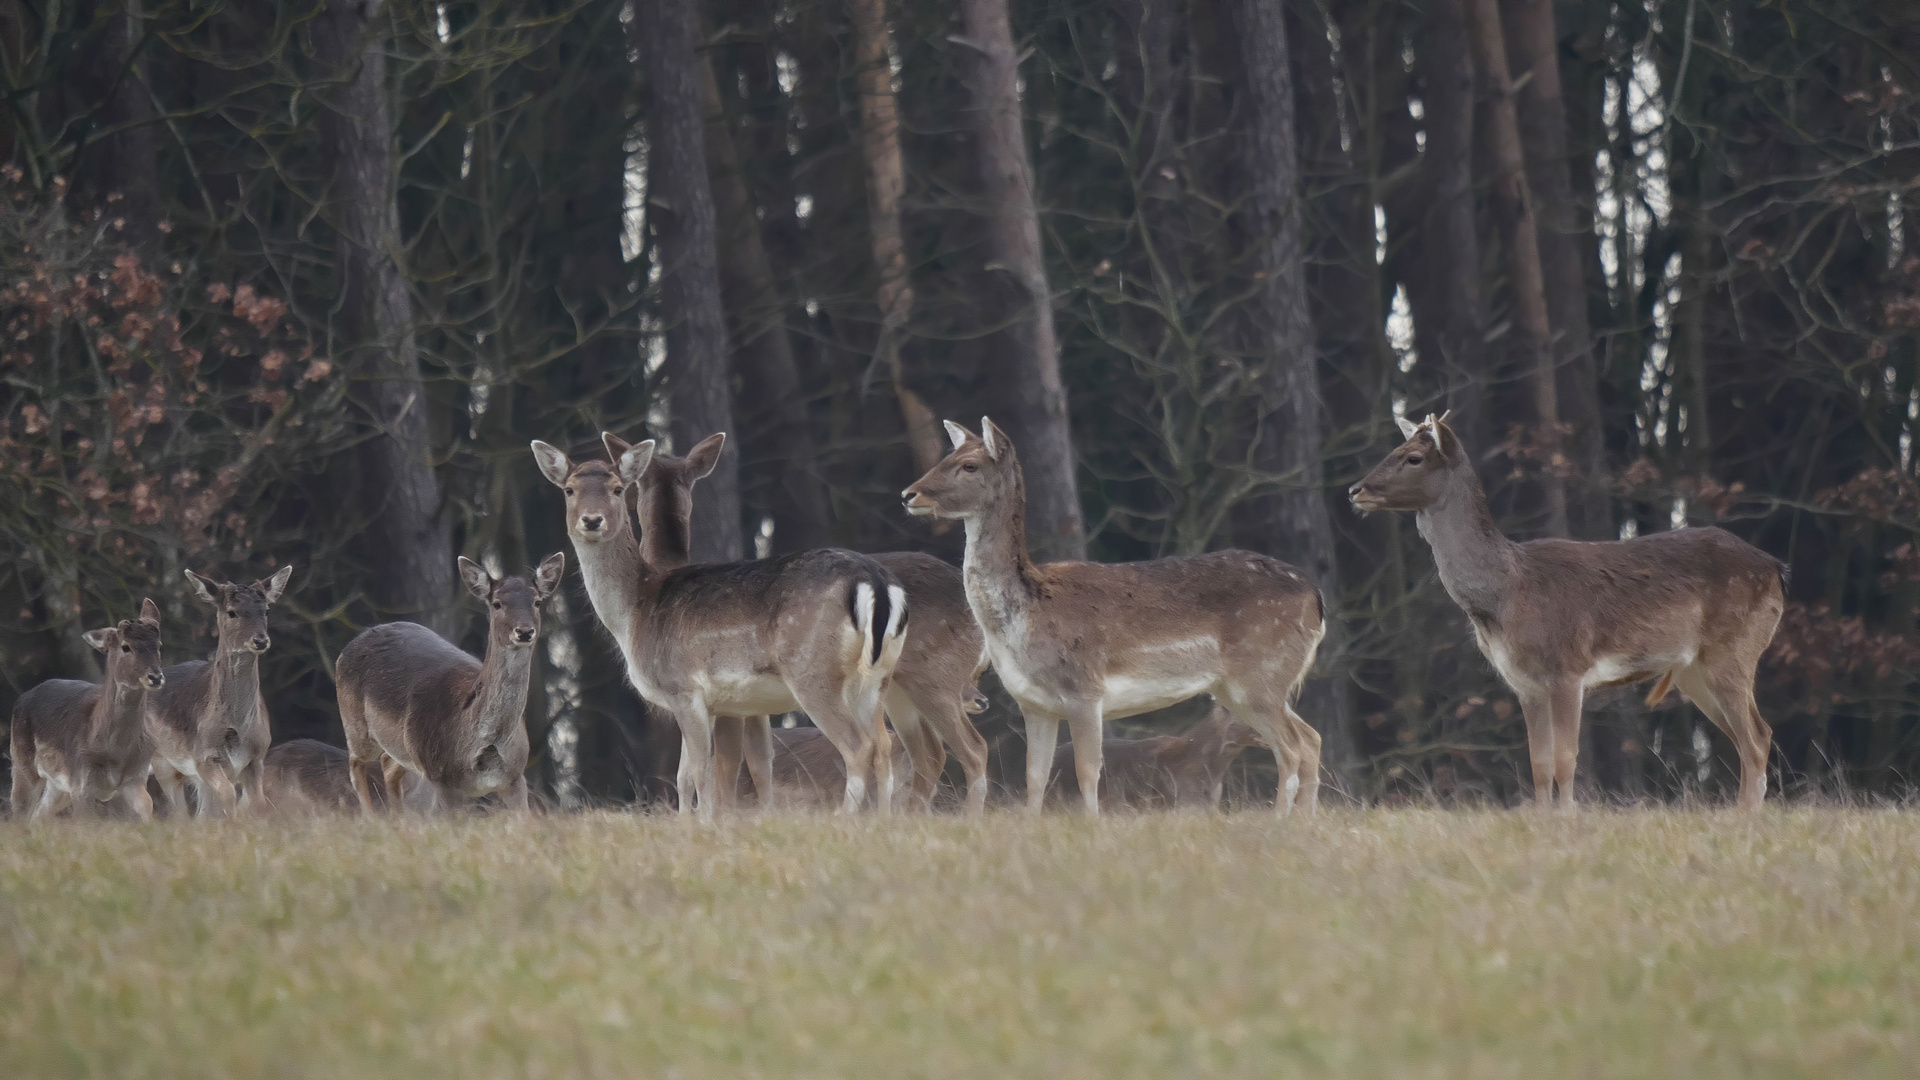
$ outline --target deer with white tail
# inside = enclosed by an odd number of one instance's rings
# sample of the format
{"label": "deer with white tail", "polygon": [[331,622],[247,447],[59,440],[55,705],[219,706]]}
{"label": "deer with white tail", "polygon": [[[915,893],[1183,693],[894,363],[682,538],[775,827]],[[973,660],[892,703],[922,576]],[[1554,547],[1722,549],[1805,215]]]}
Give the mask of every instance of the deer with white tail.
{"label": "deer with white tail", "polygon": [[1016,450],[1004,432],[984,417],[979,436],[948,421],[955,450],[902,494],[909,514],[962,520],[966,533],[963,579],[970,608],[982,629],[993,668],[1022,709],[1027,731],[1027,806],[1037,812],[1043,805],[1061,720],[1069,723],[1080,794],[1087,812],[1098,813],[1104,720],[1142,714],[1207,692],[1257,731],[1277,757],[1282,783],[1277,810],[1317,807],[1321,737],[1292,708],[1325,632],[1323,603],[1317,589],[1300,571],[1274,558],[1235,550],[1122,564],[1080,562],[1032,563],[1025,538],[1025,489]]}
{"label": "deer with white tail", "polygon": [[754,562],[689,566],[685,529],[653,528],[636,537],[626,494],[653,468],[684,474],[685,483],[655,485],[659,519],[685,522],[691,514],[691,484],[713,470],[724,438],[717,434],[694,446],[684,459],[656,459],[654,442],[607,444],[620,449],[614,462],[573,460],[544,441],[531,443],[540,471],[566,495],[566,523],[593,608],[621,651],[630,681],[646,702],[669,713],[680,726],[693,805],[702,818],[712,818],[717,800],[728,800],[734,777],[716,778],[713,767],[715,719],[804,710],[840,752],[847,767],[841,810],[855,811],[871,796],[882,813],[891,809],[893,774],[882,700],[906,639],[908,616],[906,594],[890,572],[866,556],[838,549],[820,549]]}
{"label": "deer with white tail", "polygon": [[403,807],[404,772],[416,775],[431,787],[438,810],[463,809],[488,796],[498,796],[510,810],[527,811],[528,793],[524,773],[530,750],[524,717],[534,649],[541,627],[540,605],[554,593],[564,573],[565,555],[556,551],[540,564],[531,581],[521,576],[499,578],[465,556],[457,560],[462,583],[489,608],[486,660],[480,661],[425,627],[408,621],[385,624],[363,631],[342,651],[336,664],[338,698],[349,758],[348,775],[365,811],[374,812],[378,802],[370,792],[368,766],[383,765],[387,808]]}
{"label": "deer with white tail", "polygon": [[1592,689],[1658,678],[1653,702],[1677,684],[1733,742],[1742,763],[1739,806],[1757,808],[1765,797],[1771,732],[1752,695],[1757,665],[1772,638],[1784,607],[1787,568],[1780,561],[1718,527],[1687,528],[1618,541],[1510,540],[1497,529],[1467,450],[1442,416],[1421,423],[1398,420],[1405,441],[1349,490],[1355,509],[1415,511],[1418,530],[1432,548],[1441,583],[1470,619],[1478,646],[1520,700],[1525,719],[1536,804],[1571,807],[1585,693]]}

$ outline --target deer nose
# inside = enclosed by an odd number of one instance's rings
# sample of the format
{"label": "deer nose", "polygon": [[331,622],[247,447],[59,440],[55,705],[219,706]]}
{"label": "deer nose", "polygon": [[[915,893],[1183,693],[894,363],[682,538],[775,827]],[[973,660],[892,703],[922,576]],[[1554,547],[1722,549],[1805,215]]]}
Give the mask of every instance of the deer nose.
{"label": "deer nose", "polygon": [[265,652],[270,648],[271,642],[269,635],[262,634],[254,636],[249,643],[252,650],[256,652]]}
{"label": "deer nose", "polygon": [[1361,493],[1365,486],[1365,481],[1357,481],[1349,487],[1348,492],[1350,498],[1356,496]]}
{"label": "deer nose", "polygon": [[516,627],[513,632],[513,636],[515,641],[520,644],[529,644],[533,642],[535,638],[536,632],[533,628],[525,627]]}
{"label": "deer nose", "polygon": [[164,674],[157,672],[150,672],[146,677],[146,681],[150,687],[157,689],[163,687],[165,682]]}
{"label": "deer nose", "polygon": [[592,514],[594,515],[581,515],[580,522],[583,531],[590,532],[596,532],[601,529],[605,521],[604,515]]}

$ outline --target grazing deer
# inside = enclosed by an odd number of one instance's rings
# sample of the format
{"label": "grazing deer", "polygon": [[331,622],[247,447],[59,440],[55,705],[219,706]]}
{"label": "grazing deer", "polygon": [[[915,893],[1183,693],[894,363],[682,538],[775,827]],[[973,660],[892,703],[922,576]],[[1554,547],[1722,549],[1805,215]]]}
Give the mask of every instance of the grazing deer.
{"label": "grazing deer", "polygon": [[[1260,735],[1251,727],[1233,718],[1228,711],[1216,705],[1207,717],[1182,734],[1154,736],[1136,740],[1104,739],[1100,794],[1102,804],[1138,809],[1181,807],[1214,809],[1220,806],[1227,771],[1243,749],[1261,743]],[[1065,803],[1080,794],[1070,746],[1057,750],[1047,793],[1049,803]]]}
{"label": "grazing deer", "polygon": [[[882,699],[907,635],[907,600],[890,572],[868,557],[837,549],[813,550],[755,562],[687,566],[692,484],[714,468],[725,436],[717,434],[695,446],[683,460],[655,456],[655,443],[608,442],[619,451],[612,464],[593,460],[576,463],[544,441],[531,444],[541,472],[566,495],[566,521],[593,609],[622,652],[629,679],[644,700],[672,715],[683,733],[683,779],[690,779],[698,813],[709,820],[733,777],[718,785],[713,760],[715,717],[757,717],[799,709],[805,710],[848,762],[842,811],[858,810],[871,786],[880,810],[890,810],[893,781]],[[627,486],[640,487],[642,534],[637,537],[624,500]],[[642,478],[656,469],[656,482],[642,487]]]}
{"label": "grazing deer", "polygon": [[1317,807],[1320,737],[1291,707],[1325,633],[1322,597],[1304,574],[1273,558],[1235,550],[1125,564],[1066,562],[1037,565],[1030,560],[1025,537],[1025,492],[1016,450],[1004,432],[984,417],[980,436],[947,421],[955,450],[902,494],[909,514],[960,519],[967,530],[963,577],[971,611],[982,628],[992,665],[1027,720],[1027,807],[1041,809],[1062,718],[1069,723],[1082,802],[1089,813],[1098,813],[1104,721],[1158,709],[1208,692],[1260,732],[1277,757],[1284,783],[1276,808],[1284,814],[1296,799],[1306,811]]}
{"label": "grazing deer", "polygon": [[[313,739],[297,739],[272,746],[264,761],[264,781],[269,803],[277,813],[308,815],[360,811],[361,806],[350,776],[350,756],[345,749]],[[431,804],[431,793],[423,779],[400,769],[402,775],[394,779],[401,784],[406,806]],[[370,787],[380,805],[385,805],[386,787],[384,783]]]}
{"label": "grazing deer", "polygon": [[99,810],[107,802],[145,822],[153,815],[146,784],[153,747],[144,726],[148,697],[167,682],[160,664],[160,625],[158,607],[144,599],[139,618],[85,633],[85,642],[105,655],[106,680],[101,685],[77,680],[49,680],[31,688],[18,699],[13,710],[10,743],[12,766],[12,806],[15,813],[28,812],[30,821],[61,811],[74,802]]}
{"label": "grazing deer", "polygon": [[154,747],[153,776],[171,814],[185,814],[184,789],[191,783],[203,816],[224,816],[238,806],[255,813],[264,794],[260,771],[271,740],[269,721],[259,687],[259,658],[271,647],[267,614],[286,588],[292,569],[290,563],[268,578],[249,585],[217,583],[190,570],[184,571],[199,599],[215,608],[217,645],[211,659],[190,661],[167,668],[165,688],[150,697],[147,724]]}
{"label": "grazing deer", "polygon": [[1583,701],[1587,689],[1660,678],[1655,700],[1676,683],[1733,742],[1742,760],[1740,806],[1757,808],[1764,798],[1771,732],[1752,695],[1757,663],[1772,637],[1784,607],[1785,565],[1722,529],[1705,526],[1651,534],[1630,540],[1593,542],[1547,539],[1516,543],[1498,531],[1468,453],[1444,419],[1430,417],[1421,424],[1398,420],[1406,441],[1349,490],[1355,509],[1415,511],[1418,530],[1431,546],[1441,583],[1470,619],[1479,648],[1520,699],[1525,719],[1537,804],[1572,806]]}
{"label": "grazing deer", "polygon": [[341,653],[335,666],[338,698],[350,762],[349,777],[366,811],[376,810],[366,769],[381,764],[383,754],[400,768],[383,768],[387,807],[401,808],[404,794],[400,770],[417,775],[430,785],[439,808],[458,809],[488,795],[499,795],[510,810],[525,811],[529,801],[524,773],[530,750],[524,715],[535,644],[541,627],[540,605],[556,590],[564,572],[565,554],[553,553],[539,565],[531,583],[521,576],[498,578],[465,556],[457,560],[462,582],[490,611],[484,664],[424,626],[408,622],[388,623],[361,632]]}

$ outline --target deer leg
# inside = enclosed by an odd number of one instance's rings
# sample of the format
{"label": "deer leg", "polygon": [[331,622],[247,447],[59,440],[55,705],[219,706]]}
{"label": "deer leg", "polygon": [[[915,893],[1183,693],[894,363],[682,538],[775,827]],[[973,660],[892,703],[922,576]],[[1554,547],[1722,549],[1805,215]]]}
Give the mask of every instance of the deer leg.
{"label": "deer leg", "polygon": [[337,697],[349,758],[349,778],[364,813],[372,814],[377,812],[371,789],[371,781],[366,772],[382,755],[372,739],[357,697],[351,693],[341,693]]}
{"label": "deer leg", "polygon": [[[1304,813],[1311,814],[1317,811],[1320,782],[1321,748],[1322,736],[1289,706],[1282,705],[1282,713],[1292,733],[1296,760],[1292,786],[1297,789],[1294,806]],[[1213,799],[1214,806],[1220,805],[1217,793]]]}
{"label": "deer leg", "polygon": [[[874,695],[870,714],[864,702],[858,705],[846,700],[853,695],[847,687],[822,685],[808,682],[794,687],[798,704],[814,721],[819,730],[840,753],[845,767],[845,789],[839,813],[853,813],[864,805],[869,788],[869,777],[877,776],[874,760],[876,745],[874,734],[876,724],[884,725],[884,710],[881,705],[881,695]],[[875,789],[876,799],[883,794]]]}
{"label": "deer leg", "polygon": [[1021,708],[1025,720],[1027,751],[1026,785],[1027,811],[1037,814],[1043,806],[1057,743],[1059,718],[1031,711],[1023,704]]}
{"label": "deer leg", "polygon": [[72,793],[59,788],[51,782],[43,782],[40,791],[40,796],[29,817],[30,822],[57,814],[66,809],[73,801]]}
{"label": "deer leg", "polygon": [[526,779],[524,775],[515,778],[502,795],[503,803],[508,810],[524,814],[529,812],[529,794]]}
{"label": "deer leg", "polygon": [[[960,761],[967,784],[966,812],[970,817],[983,813],[987,794],[987,776],[988,750],[986,742],[972,723],[961,700],[940,703],[939,707],[929,711],[928,718],[937,731],[939,737]],[[941,753],[941,766],[933,772],[936,784],[939,771],[944,768],[945,753]],[[930,800],[933,793],[931,789],[927,793]]]}
{"label": "deer leg", "polygon": [[759,806],[766,810],[774,809],[776,798],[773,777],[773,761],[774,753],[770,717],[763,715],[743,718],[743,738],[746,766],[752,780]]}
{"label": "deer leg", "polygon": [[1074,754],[1076,777],[1079,782],[1085,813],[1097,816],[1099,812],[1099,780],[1103,763],[1103,715],[1099,702],[1088,705],[1080,705],[1069,710],[1067,718]]}
{"label": "deer leg", "polygon": [[241,772],[238,808],[244,815],[263,815],[272,809],[264,789],[264,755],[255,755]]}
{"label": "deer leg", "polygon": [[237,799],[232,780],[223,762],[217,761],[202,762],[199,776],[194,778],[193,785],[200,800],[203,815],[224,818],[232,814]]}
{"label": "deer leg", "polygon": [[185,777],[171,766],[157,762],[152,767],[151,778],[161,794],[167,817],[184,819],[190,814],[185,795]]}
{"label": "deer leg", "polygon": [[1575,804],[1575,778],[1585,691],[1578,679],[1565,679],[1556,683],[1550,690],[1553,732],[1554,783],[1557,789],[1557,805],[1563,809],[1572,809]]}
{"label": "deer leg", "polygon": [[1771,729],[1760,715],[1752,694],[1751,677],[1740,671],[1706,670],[1697,664],[1677,672],[1675,681],[1716,726],[1732,740],[1741,760],[1742,773],[1737,805],[1743,809],[1756,809],[1763,803],[1767,785],[1767,761],[1771,740]]}
{"label": "deer leg", "polygon": [[[681,727],[683,762],[680,772],[690,782],[696,811],[701,821],[712,822],[716,809],[712,797],[715,784],[713,768],[714,722],[703,701],[696,698],[681,703],[672,710]],[[683,807],[687,797],[687,790],[681,792]]]}
{"label": "deer leg", "polygon": [[1528,748],[1534,784],[1534,800],[1536,808],[1545,809],[1551,807],[1555,756],[1551,696],[1546,690],[1530,690],[1519,692],[1528,740]]}
{"label": "deer leg", "polygon": [[387,807],[397,813],[405,811],[404,794],[406,770],[393,756],[382,753],[378,762],[384,801]]}
{"label": "deer leg", "polygon": [[880,699],[876,699],[872,714],[871,726],[873,743],[873,762],[876,808],[881,815],[891,815],[896,780],[893,771],[892,737],[887,724],[886,712]]}
{"label": "deer leg", "polygon": [[887,712],[905,749],[911,770],[911,779],[908,785],[908,803],[912,809],[922,811],[930,810],[932,800],[945,759],[945,750],[930,724],[910,696],[896,686],[888,694]]}
{"label": "deer leg", "polygon": [[153,806],[146,784],[146,775],[142,774],[139,779],[122,785],[114,795],[112,801],[120,808],[131,813],[136,820],[142,822],[150,821],[153,816]]}
{"label": "deer leg", "polygon": [[693,773],[692,756],[684,730],[682,730],[681,752],[675,778],[677,802],[676,812],[681,815],[693,813],[697,784]]}
{"label": "deer leg", "polygon": [[712,750],[713,794],[716,810],[733,808],[739,805],[738,791],[742,761],[744,756],[744,718],[735,716],[721,716],[713,718]]}

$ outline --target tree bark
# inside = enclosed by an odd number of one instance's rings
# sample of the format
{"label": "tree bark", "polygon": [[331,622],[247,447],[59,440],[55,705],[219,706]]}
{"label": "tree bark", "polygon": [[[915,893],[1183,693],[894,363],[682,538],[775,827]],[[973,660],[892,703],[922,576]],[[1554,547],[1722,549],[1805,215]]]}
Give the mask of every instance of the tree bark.
{"label": "tree bark", "polygon": [[900,206],[904,182],[898,118],[887,47],[889,32],[885,0],[850,0],[849,6],[856,32],[856,54],[862,118],[861,142],[867,168],[867,192],[873,257],[880,276],[878,294],[882,320],[874,354],[887,368],[899,403],[916,473],[926,473],[944,456],[938,422],[921,396],[906,384],[901,354],[913,305],[913,293],[903,237]]}
{"label": "tree bark", "polygon": [[137,52],[144,33],[141,0],[126,0],[107,16],[99,63],[107,93],[100,124],[107,131],[99,141],[94,171],[98,195],[120,197],[107,216],[125,220],[119,235],[131,245],[144,245],[156,238],[161,215],[154,132],[155,112],[146,81],[146,62]]}
{"label": "tree bark", "polygon": [[[1308,308],[1295,99],[1284,7],[1261,0],[1222,0],[1221,7],[1234,38],[1238,62],[1234,91],[1238,135],[1239,213],[1242,235],[1249,239],[1244,272],[1256,286],[1244,304],[1240,349],[1263,372],[1253,459],[1260,471],[1284,478],[1281,493],[1250,500],[1236,516],[1239,533],[1255,547],[1290,560],[1308,574],[1329,601],[1330,622],[1341,594],[1320,449],[1325,425],[1317,368],[1317,340]],[[1356,759],[1350,730],[1343,720],[1345,694],[1321,680],[1304,703],[1323,735],[1325,765],[1347,790]]]}
{"label": "tree bark", "polygon": [[[718,268],[717,230],[713,198],[707,173],[702,100],[696,39],[697,14],[693,0],[642,0],[630,25],[635,46],[647,59],[652,98],[649,114],[649,218],[654,224],[661,264],[660,313],[665,326],[666,358],[661,374],[669,399],[670,428],[674,450],[683,453],[708,434],[732,429],[733,403],[729,377],[727,339]],[[697,563],[739,560],[744,554],[738,478],[739,439],[730,436],[718,466],[704,481],[692,515],[692,560]]]}
{"label": "tree bark", "polygon": [[1559,417],[1568,428],[1565,444],[1575,474],[1568,484],[1566,496],[1570,535],[1590,539],[1617,539],[1606,485],[1605,451],[1584,264],[1594,237],[1583,219],[1571,184],[1567,117],[1558,55],[1559,45],[1552,0],[1503,0],[1511,65],[1521,73],[1517,93],[1517,111],[1530,187],[1536,197],[1538,243],[1548,309],[1555,331],[1550,350],[1556,367]]}
{"label": "tree bark", "polygon": [[1423,166],[1431,181],[1432,200],[1424,218],[1424,250],[1430,286],[1437,294],[1441,322],[1434,337],[1443,355],[1431,358],[1442,366],[1452,426],[1480,454],[1497,442],[1490,420],[1486,305],[1481,286],[1481,251],[1475,217],[1473,166],[1474,128],[1474,66],[1461,0],[1433,0],[1427,6],[1427,24],[1418,49],[1418,68],[1423,84],[1427,140]]}
{"label": "tree bark", "polygon": [[1018,59],[1011,34],[1007,0],[960,0],[972,107],[967,114],[984,193],[989,268],[1004,274],[1005,290],[988,308],[988,319],[1006,323],[986,352],[983,365],[997,421],[1018,445],[1027,487],[1029,544],[1037,561],[1085,557],[1085,533],[1077,487],[1065,388],[1060,374],[1054,326],[1018,87]]}
{"label": "tree bark", "polygon": [[358,482],[368,525],[359,538],[366,560],[368,598],[386,614],[405,614],[446,635],[453,632],[451,593],[453,555],[449,523],[442,511],[442,491],[431,460],[427,397],[416,350],[411,297],[395,257],[400,245],[386,62],[388,17],[381,0],[330,0],[311,26],[315,58],[333,81],[326,86],[319,117],[322,139],[335,168],[331,214],[339,235],[339,304],[334,336],[342,348],[359,353],[349,368],[360,380],[360,399],[381,435],[362,445]]}
{"label": "tree bark", "polygon": [[1567,535],[1566,491],[1555,470],[1562,457],[1557,382],[1551,348],[1552,335],[1531,190],[1528,181],[1515,104],[1516,89],[1509,70],[1498,0],[1465,0],[1466,22],[1490,93],[1488,145],[1493,159],[1492,202],[1503,245],[1515,316],[1517,347],[1524,368],[1534,414],[1529,448],[1539,456],[1535,465],[1545,533],[1555,536]]}
{"label": "tree bark", "polygon": [[779,553],[829,546],[832,541],[827,494],[819,479],[806,401],[768,257],[710,60],[703,57],[698,65],[707,120],[706,151],[717,221],[725,221],[720,263],[722,298],[732,317],[733,362],[741,390],[739,402],[741,471],[749,476],[760,472],[767,495],[765,505],[774,523],[772,550]]}

